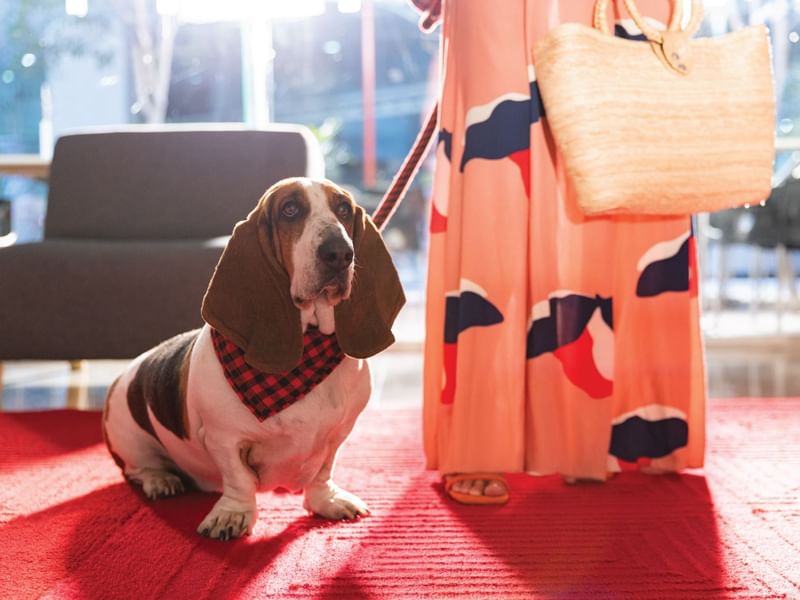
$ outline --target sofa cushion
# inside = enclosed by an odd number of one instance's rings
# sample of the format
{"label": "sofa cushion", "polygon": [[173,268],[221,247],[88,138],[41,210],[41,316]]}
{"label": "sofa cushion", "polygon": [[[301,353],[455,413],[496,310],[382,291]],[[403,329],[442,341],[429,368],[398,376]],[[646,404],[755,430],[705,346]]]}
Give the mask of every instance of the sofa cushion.
{"label": "sofa cushion", "polygon": [[41,359],[62,360],[104,358],[130,358],[173,335],[202,325],[200,310],[202,298],[227,238],[202,241],[153,242],[130,242],[51,240],[40,243],[15,245],[0,251],[0,284],[4,292],[0,297],[0,360],[17,359]]}
{"label": "sofa cushion", "polygon": [[44,238],[145,239],[180,239],[205,238],[229,234],[236,222],[245,218],[267,188],[280,179],[292,176],[322,177],[324,171],[318,144],[306,128],[289,125],[274,125],[268,130],[250,130],[227,125],[143,126],[62,136],[57,142],[52,163]]}

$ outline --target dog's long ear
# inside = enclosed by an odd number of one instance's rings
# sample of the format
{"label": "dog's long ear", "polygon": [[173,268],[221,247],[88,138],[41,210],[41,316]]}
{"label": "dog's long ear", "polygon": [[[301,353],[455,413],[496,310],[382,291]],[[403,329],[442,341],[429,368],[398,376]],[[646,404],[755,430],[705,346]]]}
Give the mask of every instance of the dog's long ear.
{"label": "dog's long ear", "polygon": [[335,326],[339,345],[347,355],[358,358],[365,358],[378,353],[394,342],[391,327],[399,311],[405,303],[405,296],[392,260],[376,227],[360,206],[356,206],[353,233],[355,269],[351,297],[335,307]]}
{"label": "dog's long ear", "polygon": [[242,349],[249,364],[265,372],[278,373],[292,369],[301,358],[303,346],[300,313],[291,300],[289,275],[278,258],[272,238],[276,233],[273,226],[270,205],[275,186],[262,197],[246,220],[238,223],[217,265],[202,303],[202,316],[205,321]]}

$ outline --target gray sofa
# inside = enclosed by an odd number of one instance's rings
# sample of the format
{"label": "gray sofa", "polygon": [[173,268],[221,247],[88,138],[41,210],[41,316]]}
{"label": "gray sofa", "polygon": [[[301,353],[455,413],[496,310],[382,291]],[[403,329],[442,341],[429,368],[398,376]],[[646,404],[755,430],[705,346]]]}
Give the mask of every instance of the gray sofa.
{"label": "gray sofa", "polygon": [[139,127],[62,136],[54,149],[43,242],[0,248],[0,361],[14,359],[73,360],[107,358],[130,358],[170,336],[201,325],[200,304],[213,269],[235,222],[245,218],[268,186],[286,176],[323,176],[323,162],[317,143],[306,128],[279,126],[265,130],[250,130],[222,125]]}

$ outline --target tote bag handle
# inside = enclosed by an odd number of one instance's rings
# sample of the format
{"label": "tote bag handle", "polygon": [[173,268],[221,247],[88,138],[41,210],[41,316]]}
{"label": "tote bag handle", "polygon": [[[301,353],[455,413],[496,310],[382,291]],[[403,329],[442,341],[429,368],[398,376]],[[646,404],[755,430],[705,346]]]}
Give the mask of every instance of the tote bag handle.
{"label": "tote bag handle", "polygon": [[[703,18],[703,9],[702,0],[692,0],[692,11],[690,20],[685,29],[681,29],[681,22],[683,15],[682,0],[672,0],[672,14],[667,31],[682,31],[690,38],[699,28]],[[663,44],[664,40],[663,32],[651,27],[642,16],[637,7],[634,0],[624,0],[625,5],[632,19],[649,41],[659,44]],[[595,28],[607,34],[611,34],[608,23],[607,14],[608,0],[597,0],[595,6],[593,24]]]}

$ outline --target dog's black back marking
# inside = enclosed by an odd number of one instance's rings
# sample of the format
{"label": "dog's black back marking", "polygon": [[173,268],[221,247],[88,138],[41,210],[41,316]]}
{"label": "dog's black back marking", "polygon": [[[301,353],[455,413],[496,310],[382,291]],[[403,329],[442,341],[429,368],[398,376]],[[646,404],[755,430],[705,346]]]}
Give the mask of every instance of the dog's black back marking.
{"label": "dog's black back marking", "polygon": [[140,427],[158,439],[148,415],[148,406],[159,423],[178,437],[183,439],[187,438],[186,393],[189,360],[192,349],[200,333],[199,329],[180,334],[160,344],[143,360],[128,388],[127,395],[128,405],[132,416]]}

